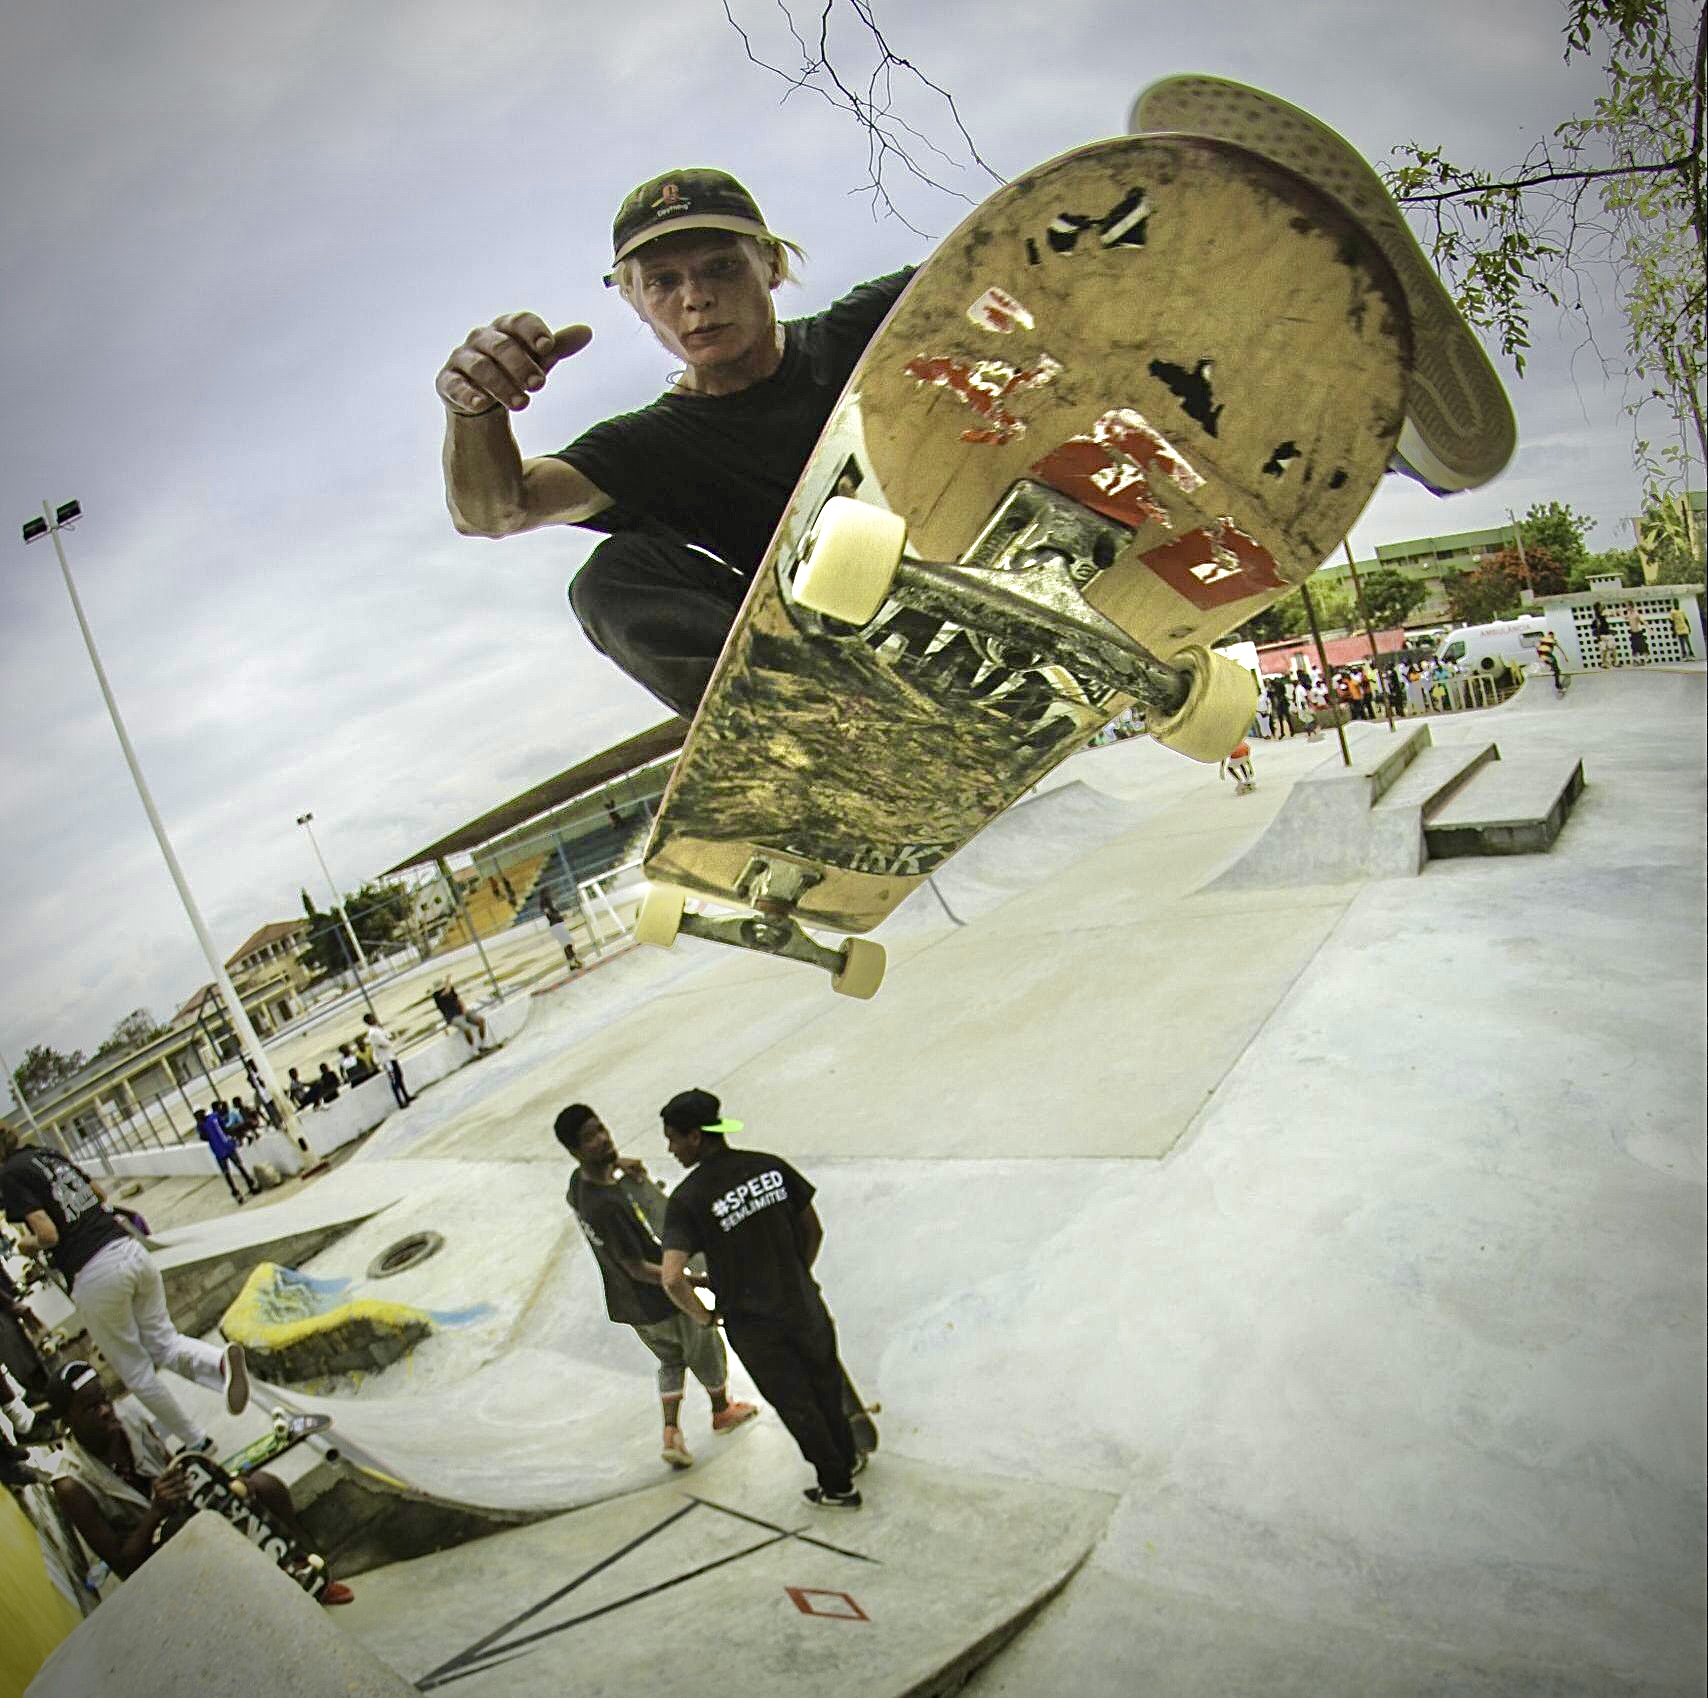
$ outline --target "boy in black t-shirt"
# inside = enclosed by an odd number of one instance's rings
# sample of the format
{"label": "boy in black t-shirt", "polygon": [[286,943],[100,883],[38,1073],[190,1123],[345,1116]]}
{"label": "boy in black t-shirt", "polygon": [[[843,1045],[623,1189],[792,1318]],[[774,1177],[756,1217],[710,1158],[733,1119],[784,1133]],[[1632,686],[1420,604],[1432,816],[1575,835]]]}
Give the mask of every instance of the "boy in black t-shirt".
{"label": "boy in black t-shirt", "polygon": [[[817,1507],[858,1509],[863,1501],[851,1482],[860,1465],[843,1402],[843,1381],[834,1324],[810,1270],[824,1238],[812,1201],[816,1189],[782,1158],[756,1151],[730,1151],[724,1138],[743,1123],[721,1118],[719,1099],[701,1089],[675,1095],[660,1112],[671,1153],[691,1171],[670,1197],[664,1219],[663,1290],[691,1321],[708,1330],[721,1319],[731,1345],[817,1474],[818,1484],[803,1493]],[[702,1303],[687,1273],[688,1259],[703,1252],[718,1309],[716,1317]]]}
{"label": "boy in black t-shirt", "polygon": [[243,1347],[230,1343],[222,1350],[178,1331],[168,1312],[161,1273],[146,1251],[115,1217],[96,1183],[80,1167],[58,1152],[22,1143],[10,1129],[0,1128],[0,1213],[24,1228],[20,1242],[29,1253],[43,1251],[64,1282],[89,1336],[126,1386],[163,1426],[191,1448],[210,1448],[213,1440],[161,1381],[156,1370],[167,1369],[225,1395],[228,1411],[239,1414],[249,1398]]}
{"label": "boy in black t-shirt", "polygon": [[866,283],[813,317],[779,325],[771,298],[801,252],[771,232],[748,190],[722,170],[684,168],[650,180],[625,197],[613,225],[613,272],[607,278],[682,368],[651,404],[596,425],[556,454],[522,459],[508,416],[524,409],[558,363],[585,349],[593,334],[584,323],[554,331],[533,312],[509,313],[476,330],[449,356],[435,383],[447,413],[443,462],[448,506],[461,533],[495,538],[558,523],[607,532],[569,587],[572,608],[593,646],[685,718],[695,712],[734,618],[801,472],[853,368],[912,274],[906,270]]}
{"label": "boy in black t-shirt", "polygon": [[659,1360],[658,1379],[664,1426],[661,1456],[675,1468],[687,1468],[692,1461],[678,1422],[686,1372],[691,1370],[709,1395],[714,1433],[726,1434],[758,1413],[752,1404],[727,1399],[727,1357],[716,1331],[697,1327],[666,1297],[661,1285],[662,1250],[658,1238],[665,1212],[664,1196],[639,1160],[619,1158],[612,1136],[589,1106],[574,1103],[559,1113],[554,1124],[555,1136],[579,1165],[571,1176],[566,1197],[600,1266],[610,1320],[630,1326]]}

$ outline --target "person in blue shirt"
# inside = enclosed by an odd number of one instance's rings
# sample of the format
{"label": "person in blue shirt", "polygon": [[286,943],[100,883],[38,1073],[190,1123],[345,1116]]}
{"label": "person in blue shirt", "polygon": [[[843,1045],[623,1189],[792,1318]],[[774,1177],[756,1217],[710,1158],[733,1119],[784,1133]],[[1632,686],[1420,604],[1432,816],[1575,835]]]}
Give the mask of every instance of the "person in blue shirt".
{"label": "person in blue shirt", "polygon": [[234,1166],[243,1178],[250,1196],[259,1194],[261,1188],[247,1169],[238,1153],[237,1146],[214,1109],[210,1106],[197,1116],[196,1129],[214,1157],[236,1203],[240,1206],[247,1200],[239,1191],[230,1171]]}

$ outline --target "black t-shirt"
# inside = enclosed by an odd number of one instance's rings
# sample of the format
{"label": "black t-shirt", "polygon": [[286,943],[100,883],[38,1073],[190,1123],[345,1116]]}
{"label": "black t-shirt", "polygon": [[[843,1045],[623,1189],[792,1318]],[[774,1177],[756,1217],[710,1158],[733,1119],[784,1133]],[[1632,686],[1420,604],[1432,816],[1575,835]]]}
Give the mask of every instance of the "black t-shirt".
{"label": "black t-shirt", "polygon": [[69,1283],[87,1262],[109,1243],[128,1236],[115,1218],[106,1210],[83,1171],[58,1152],[33,1147],[17,1150],[0,1169],[0,1203],[7,1219],[22,1225],[31,1211],[47,1212],[58,1233],[58,1242],[48,1252],[51,1263]]}
{"label": "black t-shirt", "polygon": [[571,1176],[566,1197],[598,1262],[604,1282],[608,1313],[611,1321],[639,1326],[667,1319],[679,1311],[661,1287],[633,1280],[623,1269],[619,1260],[661,1263],[662,1251],[658,1235],[664,1222],[665,1198],[654,1183],[621,1175],[614,1186],[587,1181],[578,1169]]}
{"label": "black t-shirt", "polygon": [[584,523],[604,533],[645,528],[709,550],[747,578],[755,573],[809,456],[859,357],[913,273],[909,268],[862,285],[818,315],[785,323],[785,347],[777,371],[757,385],[724,397],[670,391],[643,408],[599,423],[557,453],[612,499],[614,505]]}
{"label": "black t-shirt", "polygon": [[787,1320],[822,1311],[822,1300],[803,1253],[799,1218],[813,1198],[816,1189],[782,1158],[758,1151],[730,1150],[700,1162],[673,1192],[667,1207],[663,1242],[667,1249],[705,1254],[708,1277],[721,1313]]}

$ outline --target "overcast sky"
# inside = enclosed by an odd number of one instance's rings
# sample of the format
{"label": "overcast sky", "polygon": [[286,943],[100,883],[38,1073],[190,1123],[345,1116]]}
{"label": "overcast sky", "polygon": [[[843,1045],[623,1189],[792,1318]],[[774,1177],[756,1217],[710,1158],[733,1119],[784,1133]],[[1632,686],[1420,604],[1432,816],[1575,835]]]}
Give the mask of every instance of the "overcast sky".
{"label": "overcast sky", "polygon": [[[517,307],[595,326],[594,346],[558,371],[517,425],[525,452],[544,452],[658,392],[669,362],[601,283],[615,204],[634,183],[671,167],[713,162],[735,172],[812,261],[779,310],[795,317],[928,250],[929,241],[869,208],[865,141],[848,116],[752,66],[716,0],[592,6],[581,0],[298,0],[293,4],[9,0],[0,48],[0,310],[4,317],[0,613],[5,629],[0,1045],[14,1066],[31,1042],[90,1050],[136,1005],[164,1016],[207,975],[120,756],[47,541],[23,547],[16,528],[47,500],[83,502],[67,549],[112,682],[167,825],[223,955],[262,923],[299,913],[299,887],[325,895],[296,815],[311,808],[331,868],[346,890],[484,808],[662,717],[659,707],[588,649],[564,603],[565,583],[596,538],[568,529],[499,542],[459,539],[443,510],[434,372],[470,326]],[[1505,166],[1593,94],[1594,71],[1560,63],[1561,0],[1051,1],[875,0],[895,50],[952,93],[984,158],[1005,177],[1120,127],[1134,91],[1163,74],[1196,69],[1258,83],[1315,112],[1378,161],[1405,139],[1442,144],[1462,163]],[[1627,546],[1638,497],[1622,395],[1574,327],[1543,311],[1530,375],[1512,387],[1522,440],[1515,466],[1493,488],[1443,502],[1390,478],[1353,536],[1354,547],[1476,527],[1554,497],[1596,517],[1595,547]],[[967,203],[897,179],[901,210],[928,237],[951,229]],[[795,59],[774,0],[730,0],[763,57]],[[909,100],[909,120],[946,151],[956,140],[940,102]],[[992,184],[975,170],[940,166],[943,178],[977,200]],[[837,57],[855,71],[870,63],[859,32],[845,29]]]}

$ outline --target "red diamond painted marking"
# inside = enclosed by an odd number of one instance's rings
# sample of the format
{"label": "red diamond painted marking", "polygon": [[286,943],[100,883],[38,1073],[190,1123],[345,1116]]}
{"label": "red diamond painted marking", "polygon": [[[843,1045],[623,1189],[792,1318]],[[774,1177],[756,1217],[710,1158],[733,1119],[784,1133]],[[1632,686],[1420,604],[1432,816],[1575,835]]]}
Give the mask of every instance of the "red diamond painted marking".
{"label": "red diamond painted marking", "polygon": [[[837,1591],[788,1586],[784,1589],[800,1612],[807,1615],[831,1619],[866,1621],[871,1620],[849,1594]],[[830,1601],[844,1607],[823,1607],[824,1601]]]}

